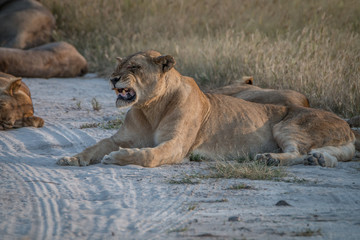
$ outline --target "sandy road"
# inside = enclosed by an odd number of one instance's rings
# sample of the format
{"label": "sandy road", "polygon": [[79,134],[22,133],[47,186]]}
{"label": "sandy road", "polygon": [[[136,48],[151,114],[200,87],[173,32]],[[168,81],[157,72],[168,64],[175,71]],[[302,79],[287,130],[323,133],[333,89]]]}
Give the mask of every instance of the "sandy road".
{"label": "sandy road", "polygon": [[[61,167],[54,164],[59,157],[74,154],[101,139],[112,135],[117,130],[107,130],[100,128],[90,128],[80,129],[80,125],[86,123],[101,123],[118,117],[119,113],[114,106],[114,96],[105,80],[88,76],[80,79],[25,79],[32,93],[36,114],[44,118],[46,124],[42,129],[24,128],[0,132],[0,239],[174,239],[178,238],[193,239],[294,239],[303,239],[303,235],[309,234],[311,239],[358,239],[360,232],[360,162],[341,163],[338,167],[333,169],[317,167],[295,166],[287,169],[297,178],[292,177],[290,182],[256,181],[240,179],[201,179],[198,184],[171,184],[169,180],[189,174],[206,171],[207,162],[193,162],[150,169],[134,166],[124,167],[100,164],[87,167]],[[242,183],[250,185],[253,189],[229,190],[230,186]],[[100,111],[93,111],[90,100],[95,97],[102,106]],[[279,200],[284,200],[292,206],[275,206]]]}

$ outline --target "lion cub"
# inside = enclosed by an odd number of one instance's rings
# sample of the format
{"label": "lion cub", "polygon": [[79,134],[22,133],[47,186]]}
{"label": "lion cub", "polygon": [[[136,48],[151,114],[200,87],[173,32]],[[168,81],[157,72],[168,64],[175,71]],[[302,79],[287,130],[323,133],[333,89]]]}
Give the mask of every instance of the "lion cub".
{"label": "lion cub", "polygon": [[17,78],[11,75],[0,72],[0,130],[14,128],[31,126],[36,127],[42,127],[44,124],[44,120],[39,117],[33,116],[34,111],[30,92],[28,87],[21,80],[21,78]]}
{"label": "lion cub", "polygon": [[114,136],[104,139],[80,153],[72,157],[63,157],[56,162],[60,165],[71,165],[82,166],[97,163],[125,165],[134,164],[146,167],[154,167],[166,164],[173,164],[182,162],[183,158],[193,151],[211,157],[253,156],[257,159],[272,165],[289,165],[298,164],[317,165],[333,167],[339,161],[350,161],[355,152],[354,143],[355,137],[347,123],[332,113],[320,110],[296,106],[284,106],[268,104],[259,104],[220,94],[204,94],[192,78],[181,75],[174,67],[175,61],[173,57],[168,55],[162,55],[154,50],[135,54],[123,59],[118,58],[119,63],[111,77],[110,81],[117,96],[115,105],[119,108],[132,106],[127,113],[124,123]]}

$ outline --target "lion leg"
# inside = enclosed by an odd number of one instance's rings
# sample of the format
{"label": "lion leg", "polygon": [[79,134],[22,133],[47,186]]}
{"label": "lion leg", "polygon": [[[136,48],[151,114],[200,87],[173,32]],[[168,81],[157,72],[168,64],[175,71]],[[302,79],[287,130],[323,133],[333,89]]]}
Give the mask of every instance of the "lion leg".
{"label": "lion leg", "polygon": [[308,155],[302,155],[298,153],[300,152],[294,151],[293,152],[275,153],[270,153],[256,154],[255,159],[260,161],[266,164],[266,165],[275,166],[287,166],[301,164],[304,162],[304,158]]}
{"label": "lion leg", "polygon": [[154,167],[159,166],[165,164],[169,164],[180,163],[184,157],[182,152],[182,148],[178,145],[174,143],[170,141],[153,148],[121,148],[117,151],[112,152],[108,155],[104,156],[101,163],[108,164],[127,165],[132,164],[139,165],[145,167]]}
{"label": "lion leg", "polygon": [[336,147],[332,146],[328,146],[311,150],[308,155],[304,160],[304,164],[307,165],[319,165],[325,167],[334,167],[337,165],[338,161],[350,161],[352,158],[355,152],[355,147],[353,143],[348,143],[348,144],[341,146]]}
{"label": "lion leg", "polygon": [[67,166],[86,166],[90,164],[94,164],[99,163],[104,156],[115,150],[119,148],[119,145],[115,143],[115,142],[112,137],[111,138],[107,138],[100,141],[96,144],[88,148],[87,148],[82,152],[72,157],[64,157],[58,160],[57,163],[58,165]]}
{"label": "lion leg", "polygon": [[315,149],[311,149],[307,155],[300,155],[296,148],[290,147],[284,149],[284,153],[268,153],[260,154],[256,155],[255,159],[263,162],[268,165],[272,165],[276,166],[281,165],[294,165],[298,164],[311,165],[319,165],[323,167],[335,167],[338,161],[350,161],[355,153],[355,147],[353,143],[349,143],[342,146],[337,147],[331,146],[327,146],[320,148]]}
{"label": "lion leg", "polygon": [[304,159],[306,155],[302,155],[299,151],[297,142],[289,138],[288,136],[280,138],[279,137],[276,139],[278,135],[274,138],[277,140],[277,143],[282,150],[284,152],[280,153],[270,153],[256,154],[255,159],[265,163],[265,164],[274,166],[285,165],[287,166],[292,165],[302,164]]}

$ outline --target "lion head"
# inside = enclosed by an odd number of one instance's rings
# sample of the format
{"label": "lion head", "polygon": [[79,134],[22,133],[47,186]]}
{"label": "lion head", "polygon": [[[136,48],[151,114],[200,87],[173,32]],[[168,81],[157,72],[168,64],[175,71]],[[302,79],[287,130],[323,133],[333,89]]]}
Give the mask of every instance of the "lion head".
{"label": "lion head", "polygon": [[32,116],[34,112],[29,90],[26,85],[22,83],[21,78],[17,78],[10,75],[6,76],[3,73],[0,77],[0,129],[5,129],[12,128],[17,120],[25,118]]}
{"label": "lion head", "polygon": [[168,55],[162,56],[159,52],[153,51],[147,51],[145,52],[140,52],[123,59],[118,57],[117,59],[119,63],[110,78],[110,83],[117,96],[116,105],[118,108],[127,107],[133,105],[145,105],[151,102],[166,91],[166,73],[170,71],[176,63],[173,57]]}

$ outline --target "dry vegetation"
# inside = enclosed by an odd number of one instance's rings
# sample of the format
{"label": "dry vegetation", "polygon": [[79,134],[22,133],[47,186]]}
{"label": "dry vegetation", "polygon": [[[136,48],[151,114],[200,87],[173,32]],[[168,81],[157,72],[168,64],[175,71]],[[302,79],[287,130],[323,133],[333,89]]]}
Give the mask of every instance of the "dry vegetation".
{"label": "dry vegetation", "polygon": [[86,0],[41,0],[56,16],[58,29],[55,38],[59,40],[65,40],[74,44],[89,62],[91,71],[109,75],[115,64],[115,56],[124,56],[141,50],[154,49],[164,53],[173,55],[177,60],[177,69],[183,74],[195,77],[201,87],[208,88],[224,85],[237,79],[244,75],[253,75],[257,84],[264,87],[281,88],[290,88],[308,95],[312,106],[326,109],[347,117],[360,114],[360,5],[358,0],[247,0],[210,0],[206,1],[186,0],[94,0],[90,1]]}

